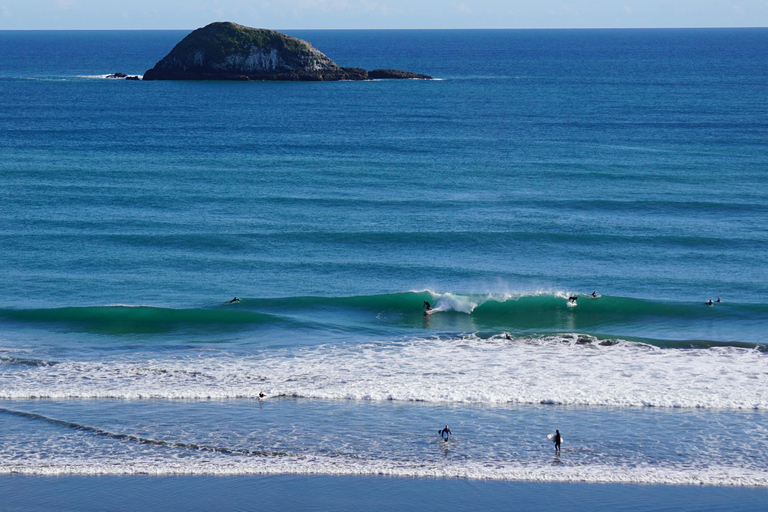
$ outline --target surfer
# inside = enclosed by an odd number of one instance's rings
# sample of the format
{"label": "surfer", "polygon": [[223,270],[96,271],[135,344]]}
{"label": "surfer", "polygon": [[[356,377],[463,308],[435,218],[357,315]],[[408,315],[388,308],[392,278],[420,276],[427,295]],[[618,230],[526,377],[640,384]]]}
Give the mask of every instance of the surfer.
{"label": "surfer", "polygon": [[234,297],[233,299],[225,303],[229,304],[232,304],[240,301],[241,299]]}
{"label": "surfer", "polygon": [[717,303],[721,303],[721,299],[719,296],[716,301]]}
{"label": "surfer", "polygon": [[593,298],[596,298],[597,296],[596,290],[594,290],[591,295],[592,295]]}
{"label": "surfer", "polygon": [[555,447],[556,451],[560,451],[561,437],[558,429],[556,432],[553,440],[555,444]]}
{"label": "surfer", "polygon": [[263,392],[259,392],[258,398],[260,399],[258,400],[262,400],[266,395]]}
{"label": "surfer", "polygon": [[426,311],[430,311],[432,308],[431,309],[431,304],[427,301],[425,300],[423,305]]}
{"label": "surfer", "polygon": [[710,299],[709,299],[706,304],[706,305],[711,306],[713,305],[713,301]]}
{"label": "surfer", "polygon": [[575,296],[571,296],[568,298],[568,302],[574,304],[576,304],[576,302],[578,299],[579,298]]}
{"label": "surfer", "polygon": [[452,433],[449,428],[447,424],[444,429],[439,430],[438,432],[441,436],[443,438],[444,442],[448,442],[449,436],[452,436]]}

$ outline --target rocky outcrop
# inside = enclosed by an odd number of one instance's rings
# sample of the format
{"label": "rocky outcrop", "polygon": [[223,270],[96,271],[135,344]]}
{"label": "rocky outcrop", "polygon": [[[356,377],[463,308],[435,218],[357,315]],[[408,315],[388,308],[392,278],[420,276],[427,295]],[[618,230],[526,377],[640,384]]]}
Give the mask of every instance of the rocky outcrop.
{"label": "rocky outcrop", "polygon": [[368,72],[368,78],[371,79],[433,79],[430,76],[403,71],[387,69],[377,69]]}
{"label": "rocky outcrop", "polygon": [[306,41],[272,30],[250,28],[228,22],[217,22],[193,31],[174,47],[170,53],[144,74],[143,80],[274,80],[297,81],[360,80],[375,78],[415,78],[428,79],[432,77],[397,70],[376,70],[369,73],[360,68],[341,67]]}
{"label": "rocky outcrop", "polygon": [[124,73],[120,72],[119,72],[111,74],[107,75],[106,74],[106,78],[113,79],[137,80],[140,80],[139,76],[132,75],[128,75]]}

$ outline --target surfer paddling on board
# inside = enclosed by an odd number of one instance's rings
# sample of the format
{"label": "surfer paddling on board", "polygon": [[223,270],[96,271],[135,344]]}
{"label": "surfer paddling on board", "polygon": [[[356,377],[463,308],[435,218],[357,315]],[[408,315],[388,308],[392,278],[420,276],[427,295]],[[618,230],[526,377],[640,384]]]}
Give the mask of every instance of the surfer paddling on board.
{"label": "surfer paddling on board", "polygon": [[226,304],[231,304],[236,303],[241,301],[242,300],[236,297],[235,297],[231,300],[226,302]]}
{"label": "surfer paddling on board", "polygon": [[446,443],[451,435],[452,437],[452,433],[449,428],[447,424],[444,429],[439,430],[438,432],[441,436],[443,439]]}

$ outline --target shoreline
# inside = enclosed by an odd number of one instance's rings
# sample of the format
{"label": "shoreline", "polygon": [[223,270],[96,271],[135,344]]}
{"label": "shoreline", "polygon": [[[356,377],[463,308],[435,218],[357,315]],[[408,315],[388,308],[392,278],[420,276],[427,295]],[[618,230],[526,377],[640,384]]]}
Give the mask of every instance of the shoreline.
{"label": "shoreline", "polygon": [[88,512],[100,510],[127,511],[152,509],[169,511],[216,510],[236,511],[257,509],[262,511],[301,510],[478,510],[499,511],[508,509],[575,511],[641,511],[646,510],[747,511],[760,509],[768,498],[768,488],[671,485],[515,482],[457,479],[406,478],[379,476],[315,476],[293,475],[245,476],[78,476],[46,477],[19,475],[0,475],[0,493],[3,497],[3,508],[5,512],[55,510]]}
{"label": "shoreline", "polygon": [[[290,470],[266,466],[258,469],[247,468],[218,467],[210,461],[204,464],[209,467],[208,472],[198,464],[193,468],[184,468],[178,465],[172,468],[155,469],[146,467],[146,463],[112,468],[71,465],[44,468],[22,469],[14,467],[0,467],[0,478],[49,478],[53,479],[80,478],[151,478],[162,479],[185,478],[199,479],[274,478],[329,478],[333,479],[358,478],[416,480],[513,484],[622,486],[762,489],[768,492],[767,478],[759,479],[740,476],[726,476],[720,467],[717,477],[704,478],[700,476],[691,478],[681,477],[671,480],[668,474],[654,478],[649,476],[635,477],[630,474],[619,477],[610,477],[603,473],[600,477],[571,471],[571,468],[561,466],[559,460],[555,459],[551,463],[555,468],[517,468],[513,472],[501,468],[497,475],[479,474],[468,471],[452,471],[444,469],[403,470],[395,471],[390,468],[376,468],[375,461],[369,468],[356,468],[357,472],[342,469],[330,470],[326,466],[319,470],[308,468],[297,468]],[[617,468],[605,468],[606,472]],[[656,468],[661,472],[665,468]]]}

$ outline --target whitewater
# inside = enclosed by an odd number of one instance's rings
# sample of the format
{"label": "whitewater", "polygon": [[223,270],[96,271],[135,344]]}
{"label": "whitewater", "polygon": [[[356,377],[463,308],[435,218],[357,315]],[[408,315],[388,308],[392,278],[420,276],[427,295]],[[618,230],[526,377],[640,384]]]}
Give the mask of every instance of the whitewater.
{"label": "whitewater", "polygon": [[603,341],[577,334],[556,336],[512,338],[497,336],[483,338],[473,335],[339,345],[322,345],[294,350],[271,350],[255,356],[209,349],[165,357],[153,354],[142,357],[105,357],[98,361],[78,360],[53,361],[32,359],[22,351],[1,351],[0,399],[114,398],[119,399],[218,399],[257,398],[258,394],[322,399],[393,400],[441,403],[601,405],[749,409],[768,409],[768,358],[765,352],[754,348],[722,347],[687,349],[662,349],[648,344],[619,340]]}

